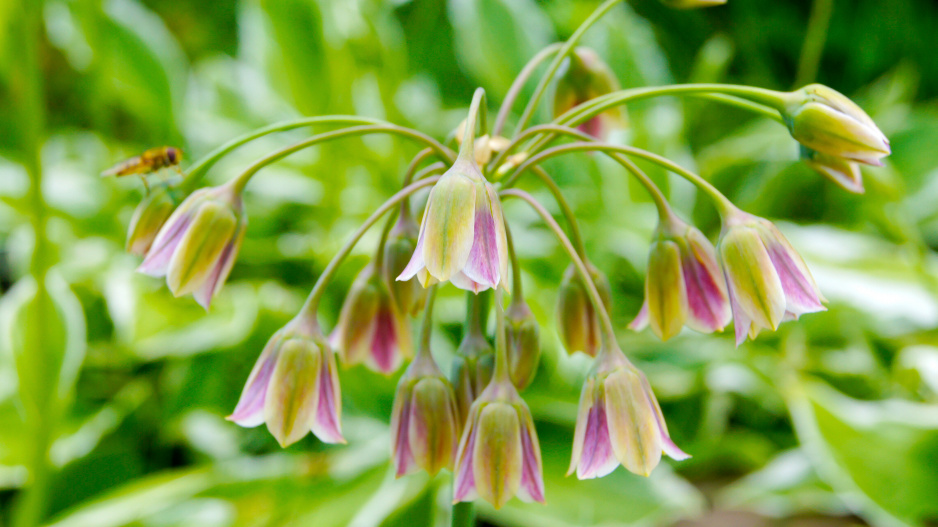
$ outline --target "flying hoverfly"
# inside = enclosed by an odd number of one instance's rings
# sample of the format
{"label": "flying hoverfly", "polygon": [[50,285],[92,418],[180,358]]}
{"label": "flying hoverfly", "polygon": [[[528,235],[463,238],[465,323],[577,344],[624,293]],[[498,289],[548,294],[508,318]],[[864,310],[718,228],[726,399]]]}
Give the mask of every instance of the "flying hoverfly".
{"label": "flying hoverfly", "polygon": [[166,147],[151,148],[139,155],[130,158],[117,164],[103,172],[101,176],[114,176],[119,177],[138,174],[149,192],[149,186],[145,176],[165,168],[173,168],[177,170],[182,157],[182,150],[175,147],[164,146]]}

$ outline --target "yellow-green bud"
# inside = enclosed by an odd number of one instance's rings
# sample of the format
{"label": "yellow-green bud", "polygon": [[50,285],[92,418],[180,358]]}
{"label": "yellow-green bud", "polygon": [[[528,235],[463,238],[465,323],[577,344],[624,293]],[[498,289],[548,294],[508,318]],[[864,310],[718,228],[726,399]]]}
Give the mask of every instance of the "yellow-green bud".
{"label": "yellow-green bud", "polygon": [[145,256],[149,250],[159,231],[175,209],[178,203],[173,193],[165,184],[153,189],[141,202],[135,210],[129,226],[125,249],[130,253],[141,257]]}
{"label": "yellow-green bud", "polygon": [[540,357],[539,327],[536,318],[527,303],[520,299],[513,301],[505,313],[505,326],[510,376],[514,385],[521,391],[531,383],[535,375]]}
{"label": "yellow-green bud", "polygon": [[[575,267],[571,265],[566,270],[558,293],[557,316],[558,331],[562,343],[569,355],[579,351],[595,357],[601,343],[601,337],[599,317],[590,299],[587,289]],[[604,274],[588,262],[585,262],[588,271],[608,311],[611,307],[611,293],[609,283]]]}
{"label": "yellow-green bud", "polygon": [[[553,108],[555,118],[576,106],[590,100],[620,90],[620,84],[612,71],[592,48],[578,47],[571,53],[566,71],[558,80],[554,95]],[[592,136],[606,140],[611,132],[626,128],[627,122],[624,106],[616,106],[602,112],[579,126],[580,130]]]}

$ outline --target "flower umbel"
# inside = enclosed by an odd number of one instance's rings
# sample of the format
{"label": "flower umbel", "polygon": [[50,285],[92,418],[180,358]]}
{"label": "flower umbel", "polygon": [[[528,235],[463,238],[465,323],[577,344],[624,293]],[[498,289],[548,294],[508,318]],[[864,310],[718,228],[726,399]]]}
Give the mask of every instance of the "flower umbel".
{"label": "flower umbel", "polygon": [[730,322],[731,313],[725,281],[718,264],[714,247],[699,230],[672,215],[659,223],[655,241],[651,248],[645,286],[645,300],[640,312],[630,325],[632,329],[640,330],[648,324],[663,341],[677,335],[684,323],[693,329],[706,333],[721,331]]}
{"label": "flower umbel", "polygon": [[783,320],[797,319],[801,314],[826,310],[822,303],[827,301],[821,294],[803,260],[777,228],[769,221],[738,210],[725,219],[719,247],[720,260],[725,274],[734,319],[737,346],[747,338],[755,338],[762,328],[776,329]]}
{"label": "flower umbel", "polygon": [[501,508],[513,495],[524,501],[544,502],[544,490],[540,447],[529,409],[507,376],[492,381],[472,405],[459,445],[455,468],[453,502],[471,501],[479,497],[491,503],[496,509]]}
{"label": "flower umbel", "polygon": [[458,287],[475,293],[500,286],[508,289],[507,274],[508,264],[507,245],[501,203],[495,189],[484,177],[473,160],[460,158],[440,179],[432,189],[425,211],[416,248],[409,263],[397,279],[408,280],[416,276],[424,286],[449,280]]}
{"label": "flower umbel", "polygon": [[572,457],[568,475],[575,471],[579,480],[601,477],[610,473],[620,464],[633,473],[648,476],[660,461],[663,452],[676,461],[690,458],[671,441],[661,410],[644,374],[629,362],[617,346],[602,351],[583,387],[575,431]]}
{"label": "flower umbel", "polygon": [[308,325],[294,319],[270,338],[251,372],[235,410],[227,419],[245,427],[253,427],[264,423],[280,444],[285,447],[299,440],[311,431],[322,441],[328,443],[345,443],[341,430],[341,397],[334,354],[322,338],[315,335]]}
{"label": "flower umbel", "polygon": [[[591,356],[596,356],[601,343],[599,318],[589,298],[586,286],[574,266],[570,265],[566,270],[558,293],[557,316],[557,326],[561,341],[569,355],[579,351]],[[611,307],[611,293],[608,280],[603,273],[590,263],[584,260],[588,271],[607,309]]]}
{"label": "flower umbel", "polygon": [[809,149],[831,156],[869,165],[882,165],[880,159],[890,154],[889,141],[867,114],[847,97],[832,89],[819,84],[813,84],[804,87],[797,91],[789,94],[789,103],[783,108],[782,115],[789,127],[793,138]]}
{"label": "flower umbel", "polygon": [[370,369],[388,375],[397,370],[405,359],[414,355],[408,319],[399,312],[397,304],[392,300],[388,286],[381,274],[372,263],[365,267],[357,277],[344,303],[337,326],[330,338],[330,343],[341,356],[346,365],[363,363]]}
{"label": "flower umbel", "polygon": [[156,277],[166,276],[167,285],[176,297],[191,293],[199,304],[208,309],[215,294],[220,290],[232,268],[245,232],[247,220],[243,207],[241,195],[228,184],[218,187],[200,189],[189,196],[172,214],[159,231],[138,271]]}

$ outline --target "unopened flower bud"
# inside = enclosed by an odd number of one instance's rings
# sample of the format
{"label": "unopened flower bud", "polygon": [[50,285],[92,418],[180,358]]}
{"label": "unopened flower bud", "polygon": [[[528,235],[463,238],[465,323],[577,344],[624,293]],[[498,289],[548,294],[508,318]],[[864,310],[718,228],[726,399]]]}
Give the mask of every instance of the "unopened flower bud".
{"label": "unopened flower bud", "polygon": [[856,162],[844,158],[821,153],[802,146],[802,158],[809,167],[847,191],[857,194],[861,194],[865,191],[859,166]]}
{"label": "unopened flower bud", "polygon": [[826,310],[822,303],[826,301],[818,289],[804,261],[776,227],[769,221],[737,210],[733,215],[726,218],[719,245],[720,260],[725,274],[734,319],[737,346],[748,337],[754,338],[762,328],[776,329],[783,320],[797,319],[801,314]]}
{"label": "unopened flower bud", "polygon": [[384,256],[386,277],[393,301],[395,302],[401,314],[413,316],[423,307],[426,297],[426,291],[416,280],[400,281],[394,280],[405,268],[416,248],[419,231],[419,227],[409,212],[405,211],[399,219],[389,235],[385,248]]}
{"label": "unopened flower bud", "polygon": [[392,300],[386,280],[376,269],[374,264],[369,264],[360,272],[347,296],[334,332],[329,341],[343,358],[343,362],[347,365],[363,363],[370,369],[388,375],[397,370],[405,359],[413,356],[413,351],[410,327],[407,318],[400,313],[397,306]]}
{"label": "unopened flower bud", "polygon": [[241,194],[228,185],[198,190],[190,195],[172,214],[160,230],[138,271],[155,277],[166,276],[167,285],[175,296],[191,293],[199,304],[208,309],[215,294],[220,290],[232,268],[246,230],[247,219],[243,207]]}
{"label": "unopened flower bud", "polygon": [[295,319],[271,337],[251,372],[236,408],[228,419],[244,427],[254,427],[264,423],[281,446],[285,447],[299,440],[311,431],[321,440],[328,443],[345,443],[341,430],[341,397],[334,354],[324,340],[304,324]]}
{"label": "unopened flower bud", "polygon": [[601,353],[584,385],[581,393],[572,454],[568,475],[575,471],[579,480],[606,476],[620,464],[633,473],[648,476],[660,461],[662,452],[678,461],[691,457],[679,449],[671,440],[659,405],[644,375],[628,361],[617,347]]}
{"label": "unopened flower bud", "polygon": [[727,0],[658,0],[663,4],[668,7],[676,9],[691,9],[711,7],[725,4]]}
{"label": "unopened flower bud", "polygon": [[178,203],[172,190],[166,185],[162,185],[153,189],[141,202],[135,210],[130,223],[126,243],[126,250],[130,253],[142,257],[148,252],[159,231],[170,216]]}
{"label": "unopened flower bud", "polygon": [[507,242],[501,203],[495,188],[486,180],[473,160],[458,159],[433,187],[424,214],[416,247],[410,262],[396,280],[409,280],[416,276],[425,287],[435,282],[451,281],[456,287],[477,293],[484,290],[501,286],[508,290],[507,272],[508,266]]}
{"label": "unopened flower bud", "polygon": [[[568,65],[565,72],[558,80],[554,95],[553,109],[555,118],[586,101],[620,90],[620,84],[612,71],[592,49],[578,46],[570,55]],[[627,125],[624,106],[617,106],[606,110],[577,127],[582,131],[598,139],[607,140],[612,131],[624,129]]]}
{"label": "unopened flower bud", "polygon": [[638,331],[649,324],[656,335],[665,341],[677,334],[685,324],[698,331],[706,333],[721,331],[730,322],[731,313],[725,281],[717,261],[715,250],[709,241],[699,230],[673,216],[660,223],[650,253],[645,288],[645,301],[639,314],[629,327]]}
{"label": "unopened flower bud", "polygon": [[473,404],[460,441],[454,474],[453,502],[472,501],[479,497],[491,503],[496,509],[501,508],[513,495],[524,501],[544,502],[544,489],[540,448],[532,417],[527,406],[506,376],[500,381],[492,381]]}
{"label": "unopened flower bud", "polygon": [[391,421],[392,439],[391,443],[392,455],[398,477],[423,469],[433,476],[442,468],[452,469],[463,422],[458,411],[452,386],[439,369],[428,352],[420,353],[401,378],[398,384]]}
{"label": "unopened flower bud", "polygon": [[527,304],[519,296],[519,300],[513,300],[505,313],[505,326],[510,376],[515,386],[521,391],[531,383],[535,375],[540,357],[539,327],[535,316]]}
{"label": "unopened flower bud", "polygon": [[[558,294],[557,315],[558,332],[563,346],[570,355],[579,351],[595,357],[601,342],[601,337],[599,317],[590,299],[586,285],[573,265],[570,265],[565,272]],[[609,283],[605,275],[589,262],[585,262],[588,271],[600,295],[607,310],[611,308],[611,293]]]}
{"label": "unopened flower bud", "polygon": [[847,97],[832,89],[819,84],[812,84],[788,95],[789,101],[783,109],[782,114],[791,131],[792,137],[809,149],[831,156],[869,165],[882,165],[880,159],[890,154],[889,141],[867,114]]}
{"label": "unopened flower bud", "polygon": [[469,408],[491,379],[494,362],[494,350],[487,340],[483,335],[469,333],[462,341],[452,362],[452,382],[456,397],[457,405],[463,422],[468,415]]}

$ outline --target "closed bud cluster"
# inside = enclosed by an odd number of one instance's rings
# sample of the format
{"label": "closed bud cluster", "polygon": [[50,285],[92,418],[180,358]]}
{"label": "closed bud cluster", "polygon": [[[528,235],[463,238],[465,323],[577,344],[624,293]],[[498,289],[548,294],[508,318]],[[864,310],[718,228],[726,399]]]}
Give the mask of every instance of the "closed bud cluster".
{"label": "closed bud cluster", "polygon": [[500,285],[507,290],[509,286],[507,279],[508,257],[506,236],[500,199],[493,186],[486,180],[473,160],[458,159],[433,187],[424,214],[416,247],[410,261],[396,280],[409,280],[416,276],[424,287],[437,282],[449,281],[459,288],[477,293]]}
{"label": "closed bud cluster", "polygon": [[141,202],[135,210],[130,223],[126,243],[126,250],[130,253],[142,257],[146,255],[161,228],[172,213],[178,203],[173,191],[168,185],[160,185],[152,190]]}
{"label": "closed bud cluster", "polygon": [[659,405],[644,375],[627,360],[619,348],[615,347],[601,353],[582,389],[574,438],[572,457],[568,475],[575,472],[580,480],[601,477],[610,473],[620,464],[633,473],[648,476],[658,464],[663,452],[676,461],[691,457],[679,449],[671,440]]}
{"label": "closed bud cluster", "polygon": [[[563,114],[586,101],[620,90],[620,84],[612,71],[592,49],[578,46],[570,56],[566,72],[558,79],[554,96],[553,109],[555,117]],[[628,124],[623,106],[617,106],[606,110],[579,126],[580,131],[605,141],[613,131],[624,129]]]}
{"label": "closed bud cluster", "polygon": [[269,431],[284,448],[301,439],[310,431],[323,441],[329,443],[345,443],[341,430],[341,396],[334,354],[325,341],[306,325],[295,319],[271,337],[251,372],[236,408],[228,419],[244,427],[254,427],[266,422]]}
{"label": "closed bud cluster", "polygon": [[[558,293],[557,316],[557,327],[562,344],[569,354],[579,351],[591,356],[596,356],[600,346],[601,338],[599,316],[590,300],[587,287],[572,264],[566,270]],[[600,295],[607,310],[611,308],[611,292],[608,280],[604,274],[587,261],[585,262],[587,269]]]}
{"label": "closed bud cluster", "polygon": [[375,264],[369,264],[360,272],[346,298],[336,327],[330,338],[330,343],[342,357],[346,365],[364,363],[369,369],[388,375],[397,370],[405,359],[413,356],[413,349],[409,321],[399,310],[397,305],[392,299],[387,283],[381,273],[375,268]]}
{"label": "closed bud cluster", "polygon": [[426,291],[416,280],[398,281],[394,279],[401,274],[413,254],[416,247],[419,231],[419,227],[410,214],[409,210],[405,208],[389,235],[384,251],[384,263],[385,279],[391,292],[391,296],[401,314],[413,316],[423,307],[426,297]]}
{"label": "closed bud cluster", "polygon": [[891,153],[889,141],[867,114],[847,97],[832,89],[819,84],[812,84],[789,94],[787,103],[781,111],[793,137],[807,149],[802,155],[812,168],[851,192],[863,191],[856,163],[878,166],[883,164],[881,159]]}
{"label": "closed bud cluster", "polygon": [[229,185],[200,189],[189,196],[172,214],[161,228],[138,271],[156,277],[165,276],[169,288],[175,296],[191,293],[199,304],[208,309],[212,299],[221,288],[232,268],[246,230],[247,219],[244,210],[241,195]]}
{"label": "closed bud cluster", "polygon": [[420,352],[401,378],[397,388],[391,420],[391,452],[398,477],[423,469],[433,476],[442,468],[452,468],[463,422],[456,404],[453,388],[434,362],[428,350]]}
{"label": "closed bud cluster", "polygon": [[706,333],[721,331],[730,322],[731,312],[724,278],[718,264],[715,249],[706,237],[696,228],[672,215],[660,222],[656,234],[656,239],[651,248],[645,285],[645,301],[639,314],[629,327],[638,330],[650,325],[654,333],[664,341],[678,334],[685,324],[695,330]]}
{"label": "closed bud cluster", "polygon": [[725,219],[723,232],[719,244],[719,253],[727,284],[735,326],[737,346],[747,338],[755,338],[761,329],[776,329],[782,321],[796,319],[802,314],[826,310],[823,305],[824,300],[802,258],[772,223],[767,220],[736,210],[732,215]]}
{"label": "closed bud cluster", "polygon": [[536,373],[540,357],[539,327],[536,318],[526,302],[518,296],[511,303],[505,314],[505,324],[509,369],[511,380],[518,390],[522,390],[530,384]]}
{"label": "closed bud cluster", "polygon": [[544,490],[541,455],[539,443],[529,409],[509,379],[504,377],[490,383],[472,405],[459,445],[454,476],[453,502],[472,501],[479,497],[489,502],[497,509],[502,507],[513,495],[524,501],[544,502]]}

